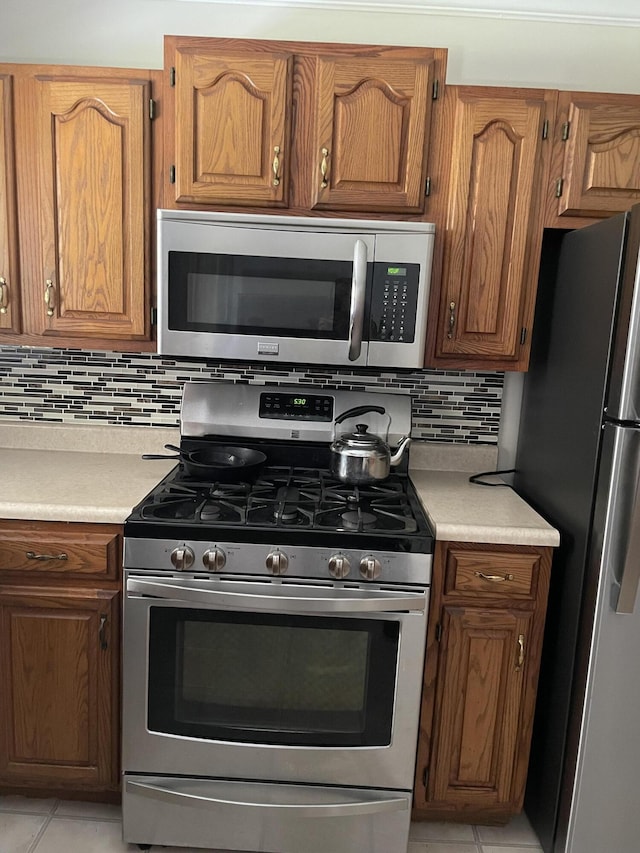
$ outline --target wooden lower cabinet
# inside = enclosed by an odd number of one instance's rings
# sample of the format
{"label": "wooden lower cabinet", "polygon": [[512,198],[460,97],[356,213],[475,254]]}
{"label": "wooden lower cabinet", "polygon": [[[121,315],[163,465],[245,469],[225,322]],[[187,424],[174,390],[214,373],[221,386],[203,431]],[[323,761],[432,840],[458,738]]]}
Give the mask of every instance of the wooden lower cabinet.
{"label": "wooden lower cabinet", "polygon": [[119,783],[120,580],[119,528],[109,525],[16,522],[2,521],[0,525],[0,750],[0,790],[14,789],[92,795],[117,791]]}
{"label": "wooden lower cabinet", "polygon": [[440,542],[436,548],[414,800],[414,818],[496,823],[504,822],[521,810],[525,786],[551,563],[551,548]]}

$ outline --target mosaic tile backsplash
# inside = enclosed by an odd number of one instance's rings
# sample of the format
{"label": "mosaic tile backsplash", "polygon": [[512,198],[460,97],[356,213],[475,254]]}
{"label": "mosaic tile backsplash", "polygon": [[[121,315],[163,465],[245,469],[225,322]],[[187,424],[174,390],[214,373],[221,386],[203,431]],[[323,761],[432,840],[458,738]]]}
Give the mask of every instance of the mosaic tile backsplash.
{"label": "mosaic tile backsplash", "polygon": [[43,422],[86,423],[137,426],[178,427],[182,384],[188,380],[218,380],[275,385],[294,384],[368,391],[409,393],[412,397],[412,436],[416,439],[469,444],[497,444],[500,418],[504,374],[425,370],[412,371],[319,369],[302,366],[175,359],[149,354],[131,354],[46,348],[0,347],[0,417]]}

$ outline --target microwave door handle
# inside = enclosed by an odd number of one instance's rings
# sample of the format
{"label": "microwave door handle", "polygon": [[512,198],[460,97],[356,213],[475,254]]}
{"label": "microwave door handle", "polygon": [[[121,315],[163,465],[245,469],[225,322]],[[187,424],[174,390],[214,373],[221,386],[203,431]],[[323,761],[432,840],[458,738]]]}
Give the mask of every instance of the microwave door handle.
{"label": "microwave door handle", "polygon": [[367,248],[364,241],[356,239],[354,249],[352,287],[350,310],[349,339],[349,349],[348,356],[350,362],[358,359],[361,353],[364,322],[366,287],[367,261]]}

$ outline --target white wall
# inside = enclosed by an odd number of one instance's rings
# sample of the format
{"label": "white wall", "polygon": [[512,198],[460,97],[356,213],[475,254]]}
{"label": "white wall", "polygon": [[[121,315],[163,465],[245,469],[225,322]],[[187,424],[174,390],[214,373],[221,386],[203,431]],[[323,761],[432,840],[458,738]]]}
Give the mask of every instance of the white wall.
{"label": "white wall", "polygon": [[419,45],[449,48],[448,78],[449,83],[524,86],[640,93],[640,27],[601,26],[492,18],[405,13],[331,10],[269,6],[251,6],[231,2],[225,5],[163,0],[0,0],[0,61],[60,63],[162,68],[162,34],[179,34],[253,38]]}

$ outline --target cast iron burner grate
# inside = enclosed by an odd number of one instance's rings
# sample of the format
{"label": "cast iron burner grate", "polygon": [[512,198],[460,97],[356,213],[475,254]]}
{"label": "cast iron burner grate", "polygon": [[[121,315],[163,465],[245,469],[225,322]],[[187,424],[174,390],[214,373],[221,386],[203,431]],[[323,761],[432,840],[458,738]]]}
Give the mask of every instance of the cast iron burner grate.
{"label": "cast iron burner grate", "polygon": [[380,483],[355,486],[342,483],[325,470],[282,466],[267,467],[253,483],[224,483],[203,481],[186,476],[180,467],[171,478],[164,481],[152,492],[140,509],[141,519],[165,523],[176,522],[215,527],[229,526],[294,528],[360,532],[371,531],[411,533],[418,529],[401,479],[390,479]]}

